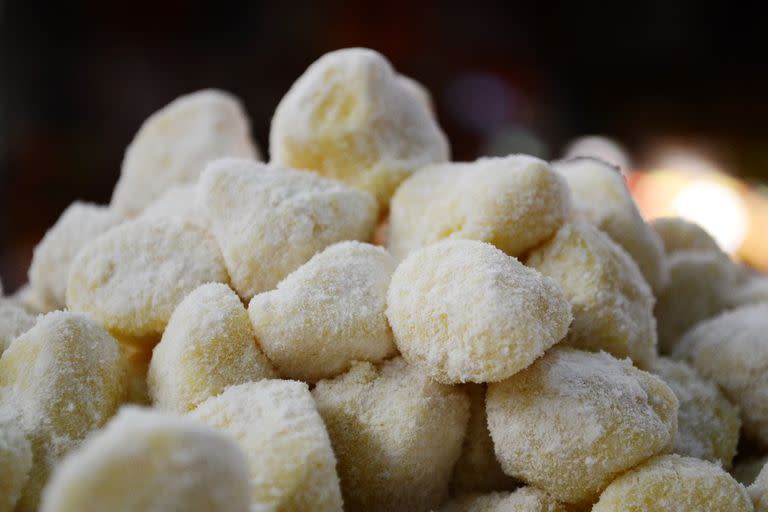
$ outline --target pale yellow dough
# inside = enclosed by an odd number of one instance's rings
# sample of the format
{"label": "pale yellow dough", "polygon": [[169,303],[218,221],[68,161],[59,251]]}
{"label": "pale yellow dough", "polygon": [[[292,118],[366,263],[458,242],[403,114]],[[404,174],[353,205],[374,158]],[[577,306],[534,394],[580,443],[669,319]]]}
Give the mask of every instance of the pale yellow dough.
{"label": "pale yellow dough", "polygon": [[336,468],[336,459],[325,427],[306,384],[294,381],[276,380],[262,380],[230,387],[218,396],[208,399],[192,412],[191,416],[226,433],[235,440],[245,454],[250,474],[251,512],[301,512],[310,510],[318,512],[342,511],[342,500]]}
{"label": "pale yellow dough", "polygon": [[604,488],[618,475],[649,457],[670,449],[676,435],[678,402],[672,390],[658,377],[637,369],[627,360],[617,360],[605,352],[591,353],[569,348],[558,348],[551,351],[529,368],[502,382],[489,384],[486,398],[489,429],[498,459],[506,473],[547,492],[560,501],[582,505],[593,502]]}
{"label": "pale yellow dough", "polygon": [[310,173],[236,159],[224,159],[213,162],[206,168],[198,185],[198,199],[220,246],[235,289],[244,300],[249,300],[256,294],[273,289],[281,280],[328,246],[344,240],[370,240],[377,220],[378,210],[375,200],[370,194]]}
{"label": "pale yellow dough", "polygon": [[274,290],[257,295],[251,300],[248,311],[257,339],[267,355],[283,377],[312,382],[337,375],[348,369],[352,360],[380,361],[397,353],[392,334],[385,314],[387,289],[396,264],[392,258],[384,249],[360,242],[342,242],[333,245],[318,254],[287,277]]}
{"label": "pale yellow dough", "polygon": [[119,224],[122,220],[115,212],[106,207],[77,201],[73,203],[65,210],[57,221],[47,232],[42,240],[35,248],[29,272],[29,281],[44,303],[60,308],[64,307],[69,270],[79,250],[89,242],[111,228]]}
{"label": "pale yellow dough", "polygon": [[553,239],[531,252],[525,263],[556,281],[571,303],[574,317],[566,339],[569,344],[585,350],[604,350],[619,358],[630,357],[637,366],[646,367],[656,358],[657,333],[653,309],[655,300],[651,290],[634,261],[622,248],[597,228],[585,222],[577,222],[565,225]]}
{"label": "pale yellow dough", "polygon": [[12,512],[27,480],[32,466],[32,447],[20,428],[12,418],[7,410],[1,410],[0,415],[0,512]]}
{"label": "pale yellow dough", "polygon": [[581,157],[553,163],[553,167],[567,182],[572,194],[575,212],[578,217],[590,222],[606,233],[617,243],[622,246],[635,261],[646,280],[656,295],[666,287],[669,277],[662,241],[652,227],[644,221],[619,169],[603,161],[592,158]]}
{"label": "pale yellow dough", "polygon": [[753,508],[745,489],[717,465],[694,458],[675,455],[666,455],[653,458],[619,477],[606,488],[593,508],[591,512],[752,512]]}
{"label": "pale yellow dough", "polygon": [[678,454],[715,462],[726,468],[730,468],[737,448],[741,423],[738,408],[731,403],[713,381],[705,379],[686,363],[660,357],[651,366],[649,370],[663,379],[674,392],[679,401],[678,430],[673,451]]}
{"label": "pale yellow dough", "polygon": [[439,508],[439,512],[573,512],[575,508],[559,502],[539,489],[531,487],[522,487],[512,492],[493,492],[486,494],[469,493],[455,498],[444,504]]}
{"label": "pale yellow dough", "polygon": [[414,171],[430,163],[447,161],[449,156],[448,143],[425,102],[411,91],[404,88],[389,62],[377,52],[360,48],[349,48],[328,53],[312,64],[283,97],[273,116],[270,133],[270,155],[274,163],[292,168],[313,170],[324,176],[337,179],[373,194],[385,210],[389,199],[399,184]]}
{"label": "pale yellow dough", "polygon": [[175,308],[187,294],[202,284],[209,282],[228,282],[228,277],[221,254],[214,240],[200,228],[176,218],[134,220],[121,225],[103,234],[85,246],[78,254],[71,268],[67,290],[67,305],[71,310],[85,312],[91,315],[122,340],[133,340],[136,344],[150,346],[157,342]]}
{"label": "pale yellow dough", "polygon": [[197,200],[197,182],[173,186],[170,188],[144,209],[139,217],[145,219],[171,217],[179,218],[208,230],[208,220]]}
{"label": "pale yellow dough", "polygon": [[102,426],[112,415],[126,397],[126,371],[117,341],[99,325],[84,315],[67,312],[53,312],[41,317],[33,328],[17,338],[0,359],[0,407],[9,407],[24,434],[31,443],[33,458],[32,468],[17,508],[17,512],[31,512],[36,510],[41,491],[53,467],[67,452],[77,447],[89,432]]}
{"label": "pale yellow dough", "polygon": [[367,362],[356,362],[348,372],[332,380],[321,380],[314,389],[313,394],[326,425],[337,457],[346,511],[423,511],[438,506],[447,495],[452,468],[459,457],[469,415],[469,400],[461,388],[438,384],[417,368],[407,365],[401,357],[376,366]]}
{"label": "pale yellow dough", "polygon": [[179,412],[188,412],[210,397],[218,395],[229,386],[278,376],[257,344],[246,310],[235,293],[226,284],[210,283],[197,288],[184,299],[174,311],[159,344],[154,348],[147,378],[150,396],[154,405],[159,408]]}
{"label": "pale yellow dough", "polygon": [[675,356],[686,359],[705,377],[713,380],[740,409],[744,434],[768,448],[768,402],[765,398],[768,390],[768,303],[745,306],[725,313],[700,323],[683,336],[678,345]]}
{"label": "pale yellow dough", "polygon": [[501,158],[484,158],[468,163],[449,163],[429,165],[406,180],[397,191],[392,200],[390,216],[389,248],[395,258],[402,259],[420,247],[448,238],[474,239],[490,243],[512,256],[517,256],[551,237],[564,222],[570,213],[570,195],[564,180],[543,161],[526,155],[513,155]]}
{"label": "pale yellow dough", "polygon": [[57,468],[45,492],[41,512],[166,512],[170,511],[199,512],[226,511],[249,512],[249,501],[247,471],[243,455],[233,441],[212,429],[189,419],[149,409],[125,406],[104,428],[85,441],[80,448],[71,453]]}
{"label": "pale yellow dough", "polygon": [[572,318],[570,305],[556,282],[527,267],[490,244],[476,241],[452,239],[421,248],[409,256],[395,269],[388,293],[387,315],[395,337],[395,342],[406,361],[419,367],[428,375],[444,383],[500,381],[527,367],[549,348],[565,337]]}
{"label": "pale yellow dough", "polygon": [[224,91],[209,89],[181,96],[147,118],[128,147],[122,163],[121,174],[112,196],[111,206],[120,214],[127,217],[135,216],[169,189],[176,185],[196,182],[207,162],[221,157],[234,157],[260,159],[260,153],[251,138],[248,118],[238,99]]}

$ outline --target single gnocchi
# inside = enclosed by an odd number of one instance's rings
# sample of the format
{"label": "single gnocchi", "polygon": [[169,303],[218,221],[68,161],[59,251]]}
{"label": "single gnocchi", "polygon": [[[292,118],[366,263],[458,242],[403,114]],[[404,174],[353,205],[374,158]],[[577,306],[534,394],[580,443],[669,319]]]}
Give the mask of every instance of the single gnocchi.
{"label": "single gnocchi", "polygon": [[220,283],[208,283],[194,290],[175,309],[159,343],[153,350],[147,378],[150,396],[154,405],[160,408],[177,412],[188,412],[210,397],[218,395],[229,386],[278,376],[257,344],[246,310],[235,293],[227,285]]}
{"label": "single gnocchi", "polygon": [[451,471],[460,454],[469,415],[469,401],[462,389],[436,383],[417,368],[410,366],[400,357],[376,366],[368,362],[356,362],[347,373],[330,380],[321,380],[312,392],[326,426],[338,461],[338,468],[346,511],[426,510],[438,506],[447,496]]}
{"label": "single gnocchi", "polygon": [[205,512],[221,510],[249,512],[249,491],[245,459],[235,443],[222,434],[190,419],[153,410],[134,407],[124,407],[105,427],[87,440],[60,464],[45,490],[41,512],[99,512],[107,510],[117,512],[157,512],[174,511]]}
{"label": "single gnocchi", "polygon": [[267,355],[283,377],[313,382],[344,372],[353,360],[365,360],[378,362],[397,353],[392,334],[385,315],[387,290],[396,263],[384,249],[357,242],[343,242],[329,247],[292,273],[274,290],[257,295],[251,300],[248,311],[256,336]]}
{"label": "single gnocchi", "polygon": [[394,272],[388,293],[387,316],[392,327],[396,344],[406,361],[419,367],[430,376],[444,383],[473,382],[489,382],[502,380],[527,367],[548,349],[565,337],[572,318],[570,304],[555,281],[542,275],[487,243],[467,240],[446,240],[416,251],[400,264]]}
{"label": "single gnocchi", "polygon": [[280,102],[273,117],[270,132],[270,156],[276,165],[313,170],[324,176],[337,179],[374,195],[384,210],[399,184],[414,171],[430,163],[447,161],[449,154],[448,142],[422,99],[403,87],[389,62],[377,52],[359,47],[329,52],[313,63],[293,85]]}
{"label": "single gnocchi", "polygon": [[678,401],[671,389],[658,377],[637,369],[627,360],[618,360],[604,352],[592,353],[566,347],[552,350],[530,367],[504,381],[489,384],[486,398],[489,429],[497,456],[505,473],[547,492],[560,501],[581,505],[591,503],[614,478],[646,459],[671,448],[676,434]]}

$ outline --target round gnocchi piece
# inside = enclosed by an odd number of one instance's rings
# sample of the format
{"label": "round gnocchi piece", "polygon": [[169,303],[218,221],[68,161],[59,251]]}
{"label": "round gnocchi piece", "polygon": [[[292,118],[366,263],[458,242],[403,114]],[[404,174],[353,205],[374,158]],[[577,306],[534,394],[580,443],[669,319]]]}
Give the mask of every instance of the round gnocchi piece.
{"label": "round gnocchi piece", "polygon": [[730,468],[737,448],[741,423],[738,409],[725,396],[715,383],[700,376],[695,370],[685,363],[660,356],[648,369],[667,383],[674,392],[679,401],[678,422],[678,429],[673,451],[678,454],[718,463],[725,468]]}
{"label": "round gnocchi piece", "polygon": [[36,318],[24,309],[9,299],[4,299],[0,298],[0,355],[9,348],[14,339],[31,328],[35,324]]}
{"label": "round gnocchi piece", "polygon": [[388,293],[387,315],[395,337],[395,342],[406,361],[419,367],[430,376],[444,383],[500,381],[529,366],[549,348],[565,337],[572,318],[570,305],[556,282],[527,267],[488,243],[466,240],[446,240],[415,251],[400,264],[394,272]]}
{"label": "round gnocchi piece", "polygon": [[128,147],[122,165],[121,174],[113,194],[111,205],[117,212],[126,217],[134,217],[174,185],[196,182],[208,161],[224,157],[260,159],[259,151],[251,138],[248,118],[238,99],[224,91],[209,89],[181,96],[150,116],[143,124]]}
{"label": "round gnocchi piece", "polygon": [[32,465],[32,448],[24,434],[11,418],[3,417],[0,421],[0,512],[13,512],[22,490],[29,476]]}
{"label": "round gnocchi piece", "polygon": [[113,211],[106,207],[80,202],[75,202],[68,207],[54,225],[48,231],[40,243],[35,247],[29,273],[29,282],[45,303],[61,308],[65,305],[67,281],[71,265],[80,249],[92,240],[121,222],[121,218]]}
{"label": "round gnocchi piece", "polygon": [[651,226],[644,221],[619,169],[608,163],[594,158],[580,157],[553,163],[553,167],[565,179],[572,193],[575,213],[578,217],[591,223],[606,233],[628,253],[636,262],[641,272],[656,295],[666,286],[669,278],[662,241]]}
{"label": "round gnocchi piece", "polygon": [[184,299],[174,311],[159,344],[154,348],[147,378],[151,398],[154,405],[160,408],[180,412],[188,412],[210,397],[218,395],[229,386],[277,376],[269,361],[258,346],[245,309],[238,297],[226,284],[210,283],[197,288]]}
{"label": "round gnocchi piece", "polygon": [[593,502],[604,488],[618,475],[648,458],[670,448],[676,435],[678,402],[672,390],[658,377],[637,369],[627,360],[617,360],[605,352],[591,353],[565,347],[552,350],[530,367],[502,382],[489,384],[486,398],[489,429],[497,456],[505,473],[547,492],[560,501],[581,505]]}
{"label": "round gnocchi piece", "polygon": [[385,362],[378,367],[368,362],[356,362],[348,372],[331,380],[321,380],[312,392],[327,429],[338,460],[338,468],[346,511],[427,510],[436,507],[446,498],[452,469],[460,454],[469,415],[469,401],[462,389],[434,382],[417,368],[410,366],[401,357]]}
{"label": "round gnocchi piece", "polygon": [[530,253],[526,264],[556,281],[571,303],[574,319],[566,338],[567,343],[578,348],[595,351],[604,350],[619,358],[630,357],[638,366],[645,367],[651,363],[656,356],[657,334],[653,309],[655,300],[652,292],[632,258],[618,245],[605,234],[586,222],[576,222],[562,227],[555,237]]}
{"label": "round gnocchi piece", "polygon": [[67,290],[67,305],[71,310],[88,313],[121,339],[138,345],[151,346],[157,343],[174,309],[189,292],[206,282],[228,282],[228,277],[221,254],[214,240],[200,228],[177,219],[163,218],[136,220],[122,224],[103,234],[85,246],[72,264]]}
{"label": "round gnocchi piece", "polygon": [[667,217],[654,219],[650,224],[659,236],[663,244],[665,252],[668,255],[681,251],[696,250],[722,252],[716,241],[702,227],[695,223],[679,217]]}
{"label": "round gnocchi piece", "polygon": [[222,394],[208,399],[189,415],[226,433],[235,440],[245,454],[250,474],[251,510],[326,511],[342,512],[342,500],[334,453],[325,427],[306,384],[297,381],[275,380],[263,380],[229,387]]}
{"label": "round gnocchi piece", "polygon": [[35,326],[17,338],[0,358],[0,388],[4,388],[1,406],[13,411],[15,420],[31,444],[33,461],[30,477],[24,487],[16,511],[36,511],[42,489],[53,467],[68,452],[79,445],[89,432],[102,426],[113,414],[125,398],[125,366],[118,344],[100,325],[84,315],[67,312],[53,312],[39,318]]}
{"label": "round gnocchi piece", "polygon": [[41,512],[98,512],[102,511],[127,512],[139,511],[150,512],[180,511],[201,512],[224,510],[235,512],[249,512],[249,490],[245,460],[235,443],[219,432],[186,418],[132,406],[125,407],[101,430],[88,439],[59,465],[45,490]]}
{"label": "round gnocchi piece", "polygon": [[389,62],[377,52],[360,48],[350,48],[328,53],[312,64],[293,85],[280,102],[272,119],[270,134],[270,155],[276,164],[299,169],[310,169],[328,177],[337,179],[373,194],[384,210],[398,185],[411,173],[429,163],[447,161],[449,156],[448,143],[424,100],[405,89]]}
{"label": "round gnocchi piece", "polygon": [[739,406],[745,435],[764,446],[768,446],[768,402],[764,399],[768,391],[768,322],[768,304],[757,304],[732,310],[700,323],[683,336],[677,348],[676,357],[687,359],[699,373],[715,382],[735,404]]}
{"label": "round gnocchi piece", "polygon": [[353,360],[380,361],[397,353],[392,334],[385,315],[387,290],[396,263],[384,249],[360,242],[341,242],[324,250],[283,280],[276,289],[254,296],[249,305],[248,312],[258,341],[283,377],[313,382],[340,374],[347,369]]}
{"label": "round gnocchi piece", "polygon": [[420,247],[448,238],[472,239],[490,243],[512,256],[518,256],[551,237],[565,221],[570,212],[570,195],[564,180],[543,161],[523,154],[499,158],[483,158],[471,163],[447,163],[430,165],[407,179],[397,191],[392,200],[390,218],[389,247],[395,257],[401,259]]}
{"label": "round gnocchi piece", "polygon": [[314,174],[236,159],[223,159],[210,164],[206,169],[199,184],[198,197],[222,251],[234,288],[244,300],[249,300],[256,294],[273,289],[281,280],[328,246],[344,240],[370,240],[376,223],[378,208],[372,196],[336,181],[323,178]]}
{"label": "round gnocchi piece", "polygon": [[532,487],[522,487],[512,492],[493,492],[486,494],[471,493],[460,496],[449,501],[441,506],[438,512],[576,512],[573,507],[559,502],[542,491]]}
{"label": "round gnocchi piece", "polygon": [[656,456],[619,477],[604,490],[596,504],[592,507],[592,512],[751,512],[753,508],[745,489],[717,465],[694,458],[675,455]]}

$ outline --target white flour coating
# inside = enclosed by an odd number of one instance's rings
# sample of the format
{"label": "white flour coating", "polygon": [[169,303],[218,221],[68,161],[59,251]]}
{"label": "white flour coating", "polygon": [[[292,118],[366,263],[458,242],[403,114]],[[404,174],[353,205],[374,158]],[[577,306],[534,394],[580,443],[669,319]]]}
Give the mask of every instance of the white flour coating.
{"label": "white flour coating", "polygon": [[750,484],[748,491],[755,507],[755,512],[768,512],[768,465],[764,465],[752,484]]}
{"label": "white flour coating", "polygon": [[36,318],[14,302],[8,299],[4,299],[0,298],[0,355],[9,348],[14,339],[28,330],[35,324]]}
{"label": "white flour coating", "polygon": [[400,74],[396,74],[396,82],[405,90],[414,97],[434,116],[435,114],[435,109],[432,97],[428,89],[422,84],[413,78]]}
{"label": "white flour coating", "polygon": [[486,385],[470,383],[462,386],[470,399],[470,416],[461,454],[454,467],[451,485],[453,494],[460,493],[486,492],[516,489],[518,485],[517,481],[504,473],[495,455],[492,439],[488,430],[485,400]]}
{"label": "white flour coating", "polygon": [[235,289],[243,299],[250,300],[255,294],[270,290],[289,274],[306,262],[316,253],[333,244],[345,240],[370,240],[378,215],[377,204],[370,194],[310,173],[236,159],[223,159],[211,163],[204,172],[198,185],[198,202],[203,207],[221,249]]}
{"label": "white flour coating", "polygon": [[163,512],[170,511],[203,512],[218,511],[249,512],[247,469],[243,455],[233,441],[212,429],[190,419],[149,409],[128,406],[121,409],[103,430],[96,432],[58,466],[45,492],[41,512]]}
{"label": "white flour coating", "polygon": [[14,420],[6,416],[8,411],[1,411],[0,416],[0,512],[12,512],[21,494],[22,489],[28,479],[32,464],[32,451],[30,443]]}
{"label": "white flour coating", "polygon": [[669,263],[670,278],[668,286],[658,295],[654,312],[657,320],[659,349],[662,354],[670,354],[674,352],[681,336],[689,329],[700,322],[718,314],[728,306],[736,277],[735,266],[718,252],[711,251],[687,250],[673,253],[668,259]]}
{"label": "white flour coating", "polygon": [[618,245],[605,234],[593,226],[584,222],[575,222],[560,229],[555,237],[529,254],[526,264],[556,281],[571,303],[574,319],[570,327],[566,340],[575,347],[587,350],[604,350],[619,358],[630,357],[637,366],[645,367],[651,363],[656,356],[657,334],[653,310],[655,299],[652,292],[633,259]]}
{"label": "white flour coating", "polygon": [[678,399],[679,403],[677,436],[672,451],[680,455],[693,457],[717,463],[726,469],[731,467],[738,443],[741,424],[738,408],[729,401],[715,383],[702,377],[692,368],[685,363],[672,360],[664,357],[659,357],[648,370],[657,375],[669,385]]}
{"label": "white flour coating", "polygon": [[58,309],[55,305],[45,301],[38,291],[32,287],[28,282],[17,289],[12,295],[5,298],[7,300],[12,302],[31,314],[38,314],[50,312]]}
{"label": "white flour coating", "polygon": [[542,160],[524,155],[513,155],[501,158],[482,158],[473,162],[436,164],[425,167],[405,181],[393,197],[391,205],[389,247],[395,257],[401,260],[417,248],[448,238],[474,239],[490,243],[512,256],[518,256],[552,236],[564,222],[570,213],[570,195],[565,181]]}
{"label": "white flour coating", "polygon": [[196,182],[207,162],[221,157],[232,157],[260,159],[259,150],[251,138],[249,120],[239,100],[230,94],[220,90],[208,89],[181,96],[147,118],[128,147],[123,160],[120,177],[114,190],[111,205],[121,216],[132,217],[138,215],[142,210],[174,185]]}
{"label": "white flour coating", "polygon": [[277,376],[270,362],[258,347],[246,310],[236,294],[226,284],[211,283],[202,286],[190,293],[175,309],[159,343],[154,348],[148,374],[148,385],[153,404],[157,407],[178,412],[188,412],[208,398],[219,394],[229,386]]}
{"label": "white flour coating", "polygon": [[225,432],[236,441],[245,454],[250,472],[251,512],[299,512],[309,510],[320,512],[342,512],[342,500],[336,468],[336,461],[327,432],[306,384],[294,381],[278,380],[262,380],[230,387],[219,396],[208,399],[192,412],[191,416]]}
{"label": "white flour coating", "polygon": [[701,374],[717,383],[729,398],[740,408],[744,433],[764,447],[768,446],[768,336],[768,304],[757,304],[735,309],[700,323],[688,332],[681,340],[674,355],[679,358],[686,358]]}
{"label": "white flour coating", "polygon": [[646,280],[656,295],[665,287],[669,278],[662,241],[651,226],[644,221],[619,169],[598,159],[582,157],[553,163],[552,167],[565,179],[569,186],[572,194],[576,216],[593,224],[606,233],[617,243],[622,246],[636,262]]}
{"label": "white flour coating", "polygon": [[116,340],[94,321],[84,315],[66,312],[53,312],[40,317],[34,327],[17,338],[0,358],[0,393],[4,408],[8,406],[32,446],[33,466],[17,508],[18,512],[36,511],[41,491],[52,469],[66,453],[78,446],[89,432],[102,426],[114,413],[125,397],[125,366]]}
{"label": "white flour coating", "polygon": [[402,358],[395,358],[377,366],[367,362],[355,362],[350,371],[334,379],[320,381],[314,389],[313,394],[326,425],[338,460],[338,468],[346,510],[350,512],[406,511],[421,511],[436,507],[446,498],[452,469],[459,456],[469,415],[469,400],[461,388],[440,384],[432,380],[417,368],[407,365]]}
{"label": "white flour coating", "polygon": [[676,435],[678,402],[670,388],[658,377],[634,368],[629,360],[617,360],[605,352],[591,353],[569,348],[558,348],[551,351],[527,369],[502,382],[489,384],[486,399],[489,429],[498,459],[507,474],[546,491],[561,501],[583,505],[594,501],[602,490],[618,475],[647,458],[670,448]]}
{"label": "white flour coating", "polygon": [[197,182],[173,186],[166,191],[144,209],[139,217],[145,219],[169,217],[176,217],[196,225],[204,229],[208,229],[208,221],[200,205],[197,204]]}
{"label": "white flour coating", "polygon": [[533,487],[521,487],[513,492],[491,492],[487,494],[472,493],[462,495],[447,502],[439,508],[439,512],[572,512],[573,508],[556,500],[542,491]]}
{"label": "white flour coating", "polygon": [[175,308],[187,294],[202,284],[209,282],[228,282],[228,277],[220,251],[212,237],[199,227],[174,218],[133,220],[111,229],[86,245],[78,254],[71,267],[67,291],[67,306],[74,311],[87,312],[122,339],[132,339],[138,344],[151,346],[157,342]]}
{"label": "white flour coating", "polygon": [[392,334],[385,315],[387,290],[396,265],[392,257],[382,248],[359,242],[340,242],[319,253],[280,282],[275,290],[254,296],[249,305],[248,312],[258,340],[267,355],[277,368],[282,377],[312,382],[337,375],[348,369],[352,360],[363,360],[378,362],[397,353]]}
{"label": "white flour coating", "polygon": [[[652,220],[651,225],[661,239],[666,254],[670,255],[676,252],[690,250],[717,251],[722,252],[716,241],[703,228],[697,224],[680,217],[665,217]],[[723,252],[723,257],[728,257]]]}
{"label": "white flour coating", "polygon": [[414,171],[430,163],[447,161],[449,156],[448,142],[424,101],[402,86],[390,63],[379,53],[368,49],[352,48],[328,53],[313,63],[293,85],[280,102],[272,120],[270,135],[270,155],[274,163],[292,168],[313,170],[324,176],[338,179],[374,195],[384,210],[399,184]]}
{"label": "white flour coating", "polygon": [[445,383],[498,381],[508,377],[530,365],[548,349],[565,337],[572,318],[570,305],[556,282],[523,265],[490,244],[476,241],[450,239],[418,250],[406,258],[395,270],[389,290],[387,315],[393,330],[397,347],[408,362],[417,365],[430,376]]}
{"label": "white flour coating", "polygon": [[53,305],[57,308],[64,308],[67,283],[70,267],[79,250],[89,242],[111,228],[119,224],[122,220],[115,212],[106,207],[77,201],[73,203],[65,210],[57,221],[46,233],[43,239],[35,248],[29,272],[29,282],[45,303]]}
{"label": "white flour coating", "polygon": [[619,477],[607,487],[593,507],[591,512],[752,512],[753,509],[745,488],[717,465],[694,458],[675,455],[656,456]]}

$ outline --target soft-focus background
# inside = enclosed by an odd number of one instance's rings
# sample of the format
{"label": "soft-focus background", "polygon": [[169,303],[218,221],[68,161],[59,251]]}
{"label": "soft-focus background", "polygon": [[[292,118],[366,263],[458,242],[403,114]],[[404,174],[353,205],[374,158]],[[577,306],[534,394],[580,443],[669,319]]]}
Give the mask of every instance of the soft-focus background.
{"label": "soft-focus background", "polygon": [[[561,7],[539,2],[365,2],[221,1],[205,4],[174,0],[40,2],[33,0],[0,0],[0,274],[9,292],[24,282],[33,247],[70,202],[78,198],[106,204],[117,177],[124,150],[144,118],[178,95],[211,86],[227,89],[244,99],[258,143],[266,153],[270,116],[283,93],[311,62],[326,51],[349,46],[368,46],[384,53],[398,70],[417,79],[432,91],[441,123],[452,142],[454,159],[472,159],[480,155],[525,152],[551,159],[570,154],[599,154],[622,165],[646,215],[683,214],[702,222],[728,250],[755,266],[768,268],[768,190],[759,184],[768,180],[768,7],[710,7],[702,2],[571,2]],[[575,140],[583,135],[602,135],[608,139]]]}

